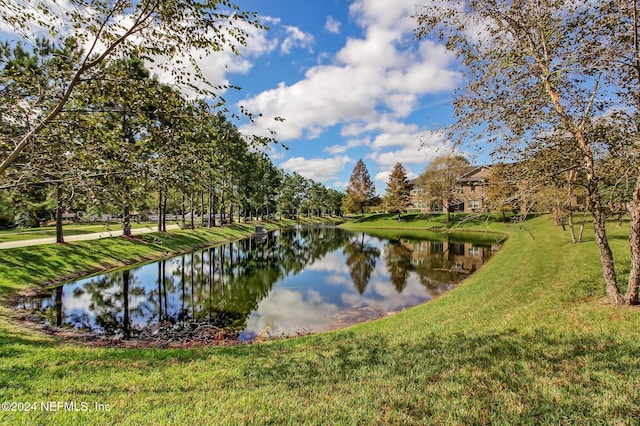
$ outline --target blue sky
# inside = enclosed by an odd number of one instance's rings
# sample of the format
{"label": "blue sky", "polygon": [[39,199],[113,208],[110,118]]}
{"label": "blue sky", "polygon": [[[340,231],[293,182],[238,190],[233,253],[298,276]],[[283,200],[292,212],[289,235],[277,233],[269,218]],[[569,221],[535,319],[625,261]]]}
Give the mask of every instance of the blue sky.
{"label": "blue sky", "polygon": [[[454,57],[432,40],[415,41],[414,33],[417,23],[411,16],[416,10],[416,0],[327,0],[308,2],[289,0],[239,0],[242,10],[257,11],[270,30],[266,32],[254,31],[241,57],[224,56],[227,61],[224,76],[227,82],[243,87],[241,91],[228,91],[223,95],[233,109],[242,104],[255,114],[263,114],[253,123],[237,123],[244,133],[263,134],[268,128],[277,131],[276,138],[289,148],[274,147],[270,154],[275,163],[289,172],[293,171],[343,191],[356,162],[362,157],[380,193],[384,192],[388,175],[396,162],[402,162],[410,177],[417,176],[431,159],[449,148],[436,129],[450,121],[452,92],[462,83]],[[284,117],[284,123],[275,122],[272,117]]]}

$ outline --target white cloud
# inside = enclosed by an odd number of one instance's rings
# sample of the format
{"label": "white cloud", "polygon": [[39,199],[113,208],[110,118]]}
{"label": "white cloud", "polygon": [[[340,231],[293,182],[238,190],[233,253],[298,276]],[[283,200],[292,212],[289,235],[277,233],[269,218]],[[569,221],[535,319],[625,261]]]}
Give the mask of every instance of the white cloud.
{"label": "white cloud", "polygon": [[[364,28],[364,36],[359,38],[351,37],[329,63],[308,69],[303,79],[291,84],[280,83],[276,88],[268,90],[240,103],[250,110],[264,115],[244,130],[255,134],[260,129],[271,128],[277,132],[277,137],[283,141],[302,138],[313,139],[323,133],[325,129],[338,125],[348,128],[378,121],[382,117],[388,116],[396,121],[405,118],[417,108],[422,96],[452,91],[458,84],[461,76],[451,69],[454,59],[444,48],[429,40],[415,41],[412,32],[417,24],[411,16],[415,11],[415,0],[396,1],[391,8],[387,0],[357,0],[350,7],[351,16]],[[349,147],[333,146],[328,153],[344,153]],[[285,123],[274,123],[267,117],[284,116]]]}
{"label": "white cloud", "polygon": [[[419,165],[426,164],[438,155],[442,153],[442,146],[450,146],[436,133],[427,133],[425,137],[432,139],[433,143],[425,146],[418,134],[406,139],[403,144],[396,144],[402,146],[400,149],[388,151],[375,151],[366,156],[366,158],[374,160],[379,166],[388,168],[392,167],[395,163],[399,162],[403,164],[415,164]],[[383,143],[378,146],[384,146]]]}
{"label": "white cloud", "polygon": [[363,146],[367,146],[371,145],[371,140],[367,137],[368,138],[354,139],[348,140],[345,145],[333,145],[325,148],[324,151],[332,155],[335,155],[343,153],[352,148]]}
{"label": "white cloud", "polygon": [[[390,170],[383,170],[375,175],[374,180],[378,182],[387,183],[389,179],[391,172]],[[419,176],[415,173],[410,171],[411,170],[406,170],[406,175],[409,180],[413,179]]]}
{"label": "white cloud", "polygon": [[352,17],[363,27],[374,26],[378,26],[383,28],[396,29],[396,31],[409,32],[413,31],[416,27],[416,23],[415,19],[411,17],[416,11],[416,0],[394,0],[392,8],[388,0],[357,0],[352,3],[349,9]]}
{"label": "white cloud", "polygon": [[339,312],[339,307],[324,300],[322,296],[316,291],[297,291],[285,288],[273,290],[269,298],[264,299],[259,305],[256,311],[252,313],[248,320],[245,332],[256,335],[263,333],[274,335],[285,334],[294,334],[298,331],[307,330],[321,331],[326,328],[327,317]]}
{"label": "white cloud", "polygon": [[331,272],[335,274],[349,274],[349,269],[345,262],[344,258],[337,254],[336,252],[329,253],[321,259],[306,267],[309,270]]}
{"label": "white cloud", "polygon": [[409,147],[394,151],[390,151],[381,153],[377,152],[372,153],[366,156],[366,158],[371,159],[381,166],[386,167],[390,167],[399,162],[403,164],[425,164],[433,159],[433,155],[428,154],[420,151],[417,148]]}
{"label": "white cloud", "polygon": [[314,41],[313,35],[304,32],[297,27],[289,26],[284,27],[286,31],[286,35],[281,45],[281,54],[288,54],[294,48],[308,48],[313,45]]}
{"label": "white cloud", "polygon": [[332,16],[328,16],[325,25],[325,29],[329,32],[333,34],[339,34],[340,32],[341,23],[333,18]]}
{"label": "white cloud", "polygon": [[391,172],[387,170],[386,171],[382,171],[376,174],[376,175],[374,178],[375,181],[386,182],[387,182]]}
{"label": "white cloud", "polygon": [[302,157],[297,157],[291,158],[279,165],[286,170],[291,171],[295,171],[307,178],[320,182],[336,178],[337,175],[344,170],[345,166],[354,162],[349,156],[340,156],[331,158],[322,158],[306,159]]}

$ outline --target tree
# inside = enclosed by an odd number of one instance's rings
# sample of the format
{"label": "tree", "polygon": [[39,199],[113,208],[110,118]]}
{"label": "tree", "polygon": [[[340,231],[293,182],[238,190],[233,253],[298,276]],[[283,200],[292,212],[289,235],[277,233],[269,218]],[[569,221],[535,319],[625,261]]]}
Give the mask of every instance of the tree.
{"label": "tree", "polygon": [[[13,50],[7,41],[0,48],[0,91],[1,95],[0,118],[3,136],[9,139],[27,130],[30,123],[30,117],[36,113],[29,102],[19,102],[24,99],[35,100],[38,108],[46,107],[46,100],[42,94],[50,87],[58,87],[64,82],[71,70],[66,61],[60,58],[76,58],[81,52],[73,45],[68,45],[58,50],[47,40],[37,39],[31,52],[27,50],[19,43]],[[74,159],[76,153],[78,121],[70,114],[62,113],[59,120],[39,135],[38,142],[42,148],[42,152],[34,152],[33,148],[25,151],[21,162],[11,172],[2,176],[0,180],[14,181],[6,185],[30,186],[35,185],[46,189],[49,185],[56,184],[56,241],[63,244],[62,223],[64,185],[74,180],[72,175],[80,170]],[[29,216],[38,211],[26,209],[21,211]],[[0,153],[4,148],[4,143],[0,143]],[[34,193],[31,188],[27,192]]]}
{"label": "tree", "polygon": [[447,221],[451,221],[451,210],[459,194],[457,187],[461,178],[469,169],[469,162],[462,156],[443,155],[436,158],[428,165],[423,173],[418,179],[418,183],[424,190],[424,195],[429,202],[435,201],[443,204],[443,208],[447,213]]}
{"label": "tree", "polygon": [[371,204],[375,197],[375,188],[367,169],[362,159],[359,159],[353,171],[348,185],[346,190],[347,194],[347,199],[345,202],[351,212],[360,212],[364,219],[364,211],[365,207]]}
{"label": "tree", "polygon": [[506,221],[506,212],[518,210],[518,201],[520,197],[518,193],[518,182],[516,174],[517,168],[513,165],[508,165],[504,163],[499,163],[494,165],[488,178],[488,183],[485,195],[486,197],[485,202],[489,207],[489,211],[498,211],[502,213],[503,221]]}
{"label": "tree", "polygon": [[[255,13],[241,12],[238,7],[225,0],[186,0],[177,2],[170,0],[142,0],[134,2],[106,0],[91,1],[85,0],[70,0],[62,6],[56,2],[40,2],[36,8],[27,0],[0,0],[0,24],[7,26],[27,39],[35,39],[33,32],[47,39],[54,40],[56,45],[64,45],[70,42],[78,46],[87,46],[83,54],[72,63],[73,71],[62,87],[49,87],[38,96],[23,97],[20,101],[33,105],[38,114],[31,125],[13,139],[11,148],[0,152],[0,175],[6,170],[34,140],[35,136],[54,121],[62,111],[76,89],[83,81],[88,73],[110,58],[136,56],[144,60],[156,61],[157,66],[171,73],[176,82],[199,92],[203,92],[198,83],[206,82],[195,59],[227,47],[237,53],[237,47],[246,43],[247,32],[240,24],[262,28]],[[44,98],[48,100],[46,108],[35,108]],[[186,61],[194,71],[188,72],[186,66],[175,66]],[[212,94],[215,88],[209,85],[205,92]]]}
{"label": "tree", "polygon": [[154,92],[158,86],[157,80],[151,77],[149,72],[139,58],[130,59],[113,61],[104,67],[104,75],[109,77],[93,83],[92,87],[90,107],[103,121],[103,127],[108,130],[101,134],[104,142],[96,146],[96,169],[103,171],[106,175],[103,182],[113,193],[117,194],[122,207],[123,234],[131,237],[131,211],[136,189],[143,189],[137,184],[147,172],[147,160],[154,155],[147,136],[150,122],[149,114],[157,105],[153,104]]}
{"label": "tree", "polygon": [[406,211],[411,204],[410,191],[410,187],[405,170],[401,163],[396,163],[389,177],[383,201],[384,203],[385,209],[391,212],[398,212],[398,221],[401,221],[401,213]]}
{"label": "tree", "polygon": [[297,218],[307,193],[309,183],[304,177],[296,172],[294,172],[290,175],[285,175],[283,180],[278,199],[278,208],[281,213],[286,213],[291,218]]}
{"label": "tree", "polygon": [[[495,151],[507,156],[521,146],[541,135],[560,134],[572,141],[565,147],[573,151],[574,166],[584,171],[588,202],[601,260],[607,295],[612,306],[625,302],[618,286],[612,252],[608,242],[605,223],[607,215],[600,192],[600,176],[597,165],[598,150],[604,148],[591,132],[598,118],[622,104],[622,109],[638,110],[640,70],[638,39],[637,1],[569,2],[562,0],[536,1],[470,0],[461,5],[459,1],[437,2],[424,7],[417,16],[419,38],[434,35],[456,54],[464,66],[466,86],[459,91],[454,102],[456,120],[448,135],[460,143],[473,133],[478,138],[486,137],[499,148]],[[628,292],[638,287],[640,276],[640,221],[637,234],[631,226],[630,240],[632,267]],[[636,213],[632,207],[632,224]]]}
{"label": "tree", "polygon": [[613,74],[626,108],[620,108],[613,117],[625,124],[621,128],[629,130],[627,138],[622,139],[626,148],[622,152],[622,162],[630,165],[634,171],[629,180],[635,180],[632,191],[631,201],[627,204],[630,217],[629,245],[631,257],[631,265],[626,293],[624,297],[625,302],[630,305],[635,305],[639,303],[640,280],[640,176],[638,172],[640,160],[640,130],[636,124],[640,118],[640,13],[638,0],[623,1],[608,1],[601,4],[602,13],[606,18],[605,28],[611,32],[609,42],[603,47],[603,51],[608,53],[613,60],[609,67]]}
{"label": "tree", "polygon": [[328,202],[330,213],[337,216],[342,216],[343,212],[342,207],[343,201],[345,197],[345,194],[332,188],[328,188]]}

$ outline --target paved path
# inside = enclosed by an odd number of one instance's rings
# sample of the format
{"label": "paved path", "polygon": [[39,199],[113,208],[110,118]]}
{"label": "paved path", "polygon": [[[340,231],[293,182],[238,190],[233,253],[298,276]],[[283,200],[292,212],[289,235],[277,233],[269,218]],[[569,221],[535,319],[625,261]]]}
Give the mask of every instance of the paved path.
{"label": "paved path", "polygon": [[[56,244],[56,237],[48,237],[46,238],[30,239],[4,242],[0,243],[0,249],[4,249],[47,244]],[[120,236],[123,234],[123,230],[115,230],[113,231],[107,231],[96,233],[85,234],[65,236],[64,238],[65,242],[83,241]],[[137,235],[157,231],[157,226],[151,227],[132,229],[132,234]],[[167,225],[167,230],[175,229],[179,229],[180,225],[175,224],[171,225]]]}

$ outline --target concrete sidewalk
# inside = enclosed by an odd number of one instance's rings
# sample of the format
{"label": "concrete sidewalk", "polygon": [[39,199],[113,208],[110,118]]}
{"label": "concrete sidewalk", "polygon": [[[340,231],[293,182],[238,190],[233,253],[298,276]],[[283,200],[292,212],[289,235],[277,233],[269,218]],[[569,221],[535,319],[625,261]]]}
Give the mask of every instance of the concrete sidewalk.
{"label": "concrete sidewalk", "polygon": [[[0,243],[0,249],[5,249],[30,246],[56,243],[56,237],[49,237],[47,238],[30,239],[4,242]],[[91,240],[114,237],[121,236],[124,232],[121,230],[116,230],[112,231],[106,231],[98,233],[94,233],[77,235],[65,236],[64,238],[65,242],[71,242]],[[138,235],[157,231],[157,226],[152,227],[132,229],[132,235]],[[180,229],[180,226],[176,224],[171,225],[167,225],[167,230],[176,229]]]}

